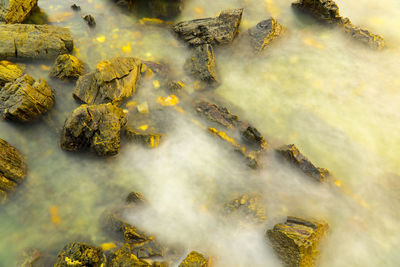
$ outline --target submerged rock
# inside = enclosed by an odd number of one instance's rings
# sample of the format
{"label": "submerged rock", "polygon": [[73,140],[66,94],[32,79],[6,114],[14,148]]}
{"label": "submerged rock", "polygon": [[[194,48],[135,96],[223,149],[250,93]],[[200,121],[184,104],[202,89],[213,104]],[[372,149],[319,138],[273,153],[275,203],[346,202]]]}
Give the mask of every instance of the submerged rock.
{"label": "submerged rock", "polygon": [[71,55],[67,54],[63,55],[61,55],[57,57],[55,63],[52,68],[50,72],[50,77],[55,77],[63,80],[64,79],[78,79],[84,72],[84,67],[82,62],[77,58]]}
{"label": "submerged rock", "polygon": [[11,62],[7,61],[0,61],[0,90],[7,83],[15,81],[15,80],[23,75],[23,71],[21,67]]}
{"label": "submerged rock", "polygon": [[117,154],[119,152],[120,140],[120,135],[121,129],[126,125],[126,119],[123,110],[110,103],[109,104],[91,105],[82,105],[73,111],[73,112],[66,120],[61,137],[60,144],[63,149],[71,151],[81,151],[89,148],[95,152],[98,156],[109,156]]}
{"label": "submerged rock", "polygon": [[322,238],[327,232],[328,226],[325,222],[306,220],[294,217],[288,217],[285,223],[275,225],[273,229],[266,232],[266,236],[274,249],[285,266],[290,267],[312,267],[316,265],[316,259],[319,253],[318,248],[320,242]]}
{"label": "submerged rock", "polygon": [[29,16],[32,11],[37,5],[38,0],[5,0],[0,2],[0,6],[3,10],[3,18],[6,23],[11,24],[17,23],[21,23]]}
{"label": "submerged rock", "polygon": [[261,195],[252,193],[253,194],[244,194],[236,198],[225,204],[224,208],[224,212],[229,215],[233,216],[241,220],[248,221],[256,223],[263,223],[266,219],[266,207],[262,200]]}
{"label": "submerged rock", "polygon": [[60,251],[58,255],[58,259],[54,266],[55,267],[59,267],[78,266],[83,267],[87,266],[96,267],[102,267],[106,266],[106,257],[103,252],[101,248],[100,248],[83,243],[74,242],[67,245]]}
{"label": "submerged rock", "polygon": [[73,50],[73,41],[69,29],[47,25],[14,24],[12,25],[4,24],[0,26],[0,59],[24,58],[33,59],[50,59],[62,54],[67,54]]}
{"label": "submerged rock", "polygon": [[102,61],[98,63],[94,72],[81,76],[78,80],[73,93],[74,98],[86,104],[95,104],[110,103],[119,104],[134,94],[136,87],[136,85],[140,77],[141,61],[135,58],[116,57],[110,60]]}
{"label": "submerged rock", "polygon": [[148,128],[145,130],[139,129],[135,129],[131,127],[126,127],[125,129],[125,133],[129,140],[133,142],[142,144],[148,146],[149,148],[153,148],[158,147],[160,143],[162,138],[162,134],[156,133],[152,131],[152,130]]}
{"label": "submerged rock", "polygon": [[93,16],[89,14],[83,17],[83,18],[87,23],[90,27],[92,27],[96,26],[96,22]]}
{"label": "submerged rock", "polygon": [[219,45],[231,43],[238,31],[239,26],[242,17],[243,9],[235,9],[231,10],[223,10],[217,18],[209,18],[197,19],[189,21],[185,21],[178,23],[173,26],[173,30],[177,33],[179,37],[190,45],[195,46],[203,44],[212,44]]}
{"label": "submerged rock", "polygon": [[13,82],[7,83],[1,91],[0,89],[0,112],[3,116],[6,119],[25,122],[31,121],[48,111],[54,105],[54,96],[52,91],[47,82],[43,79],[39,79],[39,81],[36,81],[30,76],[26,74],[25,75],[17,79]]}
{"label": "submerged rock", "polygon": [[70,6],[73,11],[80,11],[81,9],[81,7],[75,4],[74,4]]}
{"label": "submerged rock", "polygon": [[8,194],[12,193],[19,183],[20,185],[24,180],[27,172],[27,168],[24,157],[22,155],[19,151],[4,140],[0,139],[0,201],[3,202],[6,200]]}
{"label": "submerged rock", "polygon": [[251,44],[257,53],[262,50],[274,40],[282,34],[284,30],[283,26],[277,22],[277,20],[271,17],[270,19],[264,20],[260,22],[255,26],[249,29],[248,31],[250,38]]}
{"label": "submerged rock", "polygon": [[193,251],[188,254],[188,255],[179,265],[179,267],[208,267],[209,265],[209,263],[208,259],[201,254],[195,251]]}
{"label": "submerged rock", "polygon": [[328,180],[330,176],[330,174],[328,170],[324,168],[315,167],[298,149],[294,144],[290,144],[292,145],[287,145],[280,148],[275,151],[279,154],[288,162],[294,166],[299,169],[308,176],[319,182],[324,182]]}
{"label": "submerged rock", "polygon": [[364,44],[369,46],[370,47],[378,50],[384,48],[385,44],[384,38],[379,35],[374,34],[365,29],[355,26],[354,26],[348,18],[346,18],[342,20],[342,24],[345,32],[351,36],[353,38]]}

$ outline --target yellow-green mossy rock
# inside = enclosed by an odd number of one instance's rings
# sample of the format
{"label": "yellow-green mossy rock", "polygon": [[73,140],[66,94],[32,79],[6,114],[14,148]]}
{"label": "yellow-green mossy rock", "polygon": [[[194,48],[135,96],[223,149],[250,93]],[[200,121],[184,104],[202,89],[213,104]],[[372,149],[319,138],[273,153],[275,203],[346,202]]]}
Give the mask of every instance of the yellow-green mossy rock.
{"label": "yellow-green mossy rock", "polygon": [[1,15],[3,20],[7,23],[9,24],[22,23],[30,14],[35,7],[37,7],[38,0],[3,0],[0,4],[2,10],[3,9],[2,15]]}
{"label": "yellow-green mossy rock", "polygon": [[103,252],[101,248],[93,246],[83,243],[74,242],[67,245],[59,252],[57,261],[54,265],[54,267],[72,267],[70,266],[79,267],[105,267],[107,262],[106,261],[106,257]]}
{"label": "yellow-green mossy rock", "polygon": [[78,79],[84,72],[84,66],[82,62],[77,58],[74,56],[68,54],[64,54],[57,57],[55,63],[52,68],[50,72],[50,77],[58,78],[62,80],[69,79]]}
{"label": "yellow-green mossy rock", "polygon": [[207,267],[209,266],[209,262],[208,259],[201,254],[195,251],[193,251],[180,263],[179,267]]}

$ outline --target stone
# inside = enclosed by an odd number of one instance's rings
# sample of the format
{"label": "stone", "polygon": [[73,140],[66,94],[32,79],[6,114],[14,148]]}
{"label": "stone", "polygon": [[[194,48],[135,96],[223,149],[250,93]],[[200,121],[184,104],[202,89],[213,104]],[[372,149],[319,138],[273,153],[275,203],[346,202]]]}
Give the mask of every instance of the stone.
{"label": "stone", "polygon": [[106,262],[106,257],[103,252],[101,248],[93,246],[83,243],[74,242],[67,245],[59,252],[57,261],[54,265],[54,267],[61,267],[76,266],[83,267],[87,266],[96,267],[102,267],[106,266],[107,260]]}
{"label": "stone", "polygon": [[142,267],[140,266],[147,267],[151,267],[151,265],[145,261],[139,259],[133,254],[131,252],[129,245],[125,245],[119,249],[114,253],[110,256],[110,260],[109,267]]}
{"label": "stone", "polygon": [[314,166],[298,149],[293,143],[289,145],[283,146],[277,149],[276,152],[283,157],[286,161],[302,171],[305,174],[310,177],[314,180],[320,182],[325,182],[329,179],[330,175],[329,171],[327,169]]}
{"label": "stone", "polygon": [[78,80],[74,89],[73,96],[78,101],[88,104],[95,104],[110,103],[119,104],[130,97],[135,93],[136,85],[140,77],[141,61],[135,58],[121,57],[117,57],[112,59],[99,62],[96,67],[95,71],[82,76]]}
{"label": "stone", "polygon": [[188,255],[179,265],[179,267],[208,267],[209,265],[209,263],[208,259],[201,254],[195,251],[193,251],[188,254]]}
{"label": "stone", "polygon": [[225,10],[220,13],[218,17],[212,18],[206,18],[180,22],[174,25],[173,29],[180,38],[191,46],[195,46],[205,44],[222,45],[231,43],[238,32],[238,30],[242,17],[243,9],[233,9],[231,10]]}
{"label": "stone", "polygon": [[299,0],[291,4],[292,6],[301,10],[307,12],[311,14],[316,18],[323,21],[330,23],[336,23],[340,22],[342,18],[339,13],[339,8],[335,2],[331,0]]}
{"label": "stone", "polygon": [[90,27],[92,27],[96,26],[96,23],[95,18],[91,15],[89,14],[83,17],[83,18],[87,23]]}
{"label": "stone", "polygon": [[328,229],[328,224],[322,221],[308,220],[289,216],[285,223],[276,224],[273,229],[267,230],[266,237],[281,260],[284,266],[289,267],[311,267],[316,266],[316,263],[319,252],[318,247],[323,237],[326,233]]}
{"label": "stone", "polygon": [[36,81],[29,75],[25,74],[13,82],[7,83],[0,91],[0,114],[6,119],[15,121],[28,122],[33,120],[45,113],[54,105],[54,96],[52,91],[47,82],[43,78]]}
{"label": "stone", "polygon": [[211,44],[203,44],[195,47],[191,49],[191,57],[187,61],[185,67],[187,70],[187,72],[195,78],[206,84],[207,86],[214,87],[219,84],[219,80],[217,76],[215,58],[214,50]]}
{"label": "stone", "polygon": [[84,66],[82,62],[77,58],[73,56],[68,54],[64,54],[57,57],[55,63],[52,68],[50,72],[50,77],[57,78],[62,80],[67,79],[78,79],[84,72]]}
{"label": "stone", "polygon": [[126,118],[122,109],[110,103],[106,104],[94,105],[82,105],[73,111],[73,113],[69,116],[65,122],[61,137],[60,144],[63,149],[71,151],[79,151],[87,149],[91,149],[93,151],[99,156],[110,156],[115,155],[119,152],[120,142],[120,137],[121,129],[126,125]]}
{"label": "stone", "polygon": [[250,39],[251,44],[255,51],[260,52],[274,40],[278,38],[282,34],[284,30],[283,26],[277,22],[277,20],[271,17],[270,19],[264,20],[260,22],[255,26],[249,29],[248,32]]}
{"label": "stone", "polygon": [[15,81],[15,80],[23,75],[23,69],[19,66],[18,65],[8,61],[2,60],[4,61],[0,61],[0,90],[7,83]]}
{"label": "stone", "polygon": [[141,193],[132,191],[134,192],[130,192],[126,198],[125,201],[127,204],[145,204],[147,202],[143,195]]}
{"label": "stone", "polygon": [[0,24],[0,59],[49,59],[56,58],[58,55],[70,53],[73,49],[73,41],[69,29],[48,25],[15,24]]}
{"label": "stone", "polygon": [[73,4],[72,6],[71,4],[71,9],[74,11],[80,11],[81,9],[81,7],[75,4]]}
{"label": "stone", "polygon": [[6,23],[10,24],[21,23],[31,14],[32,10],[36,8],[38,0],[4,0],[0,2],[0,6],[2,7],[3,11],[3,18]]}
{"label": "stone", "polygon": [[370,47],[374,49],[379,50],[385,47],[385,42],[383,37],[372,33],[366,29],[361,28],[353,25],[349,19],[347,18],[346,18],[342,20],[342,24],[345,32],[350,36],[361,43]]}
{"label": "stone", "polygon": [[3,204],[7,198],[8,194],[12,193],[16,188],[20,184],[24,181],[27,172],[27,168],[24,157],[19,151],[4,140],[0,139],[0,200]]}
{"label": "stone", "polygon": [[200,115],[208,120],[215,122],[227,128],[236,128],[239,124],[239,117],[233,114],[225,107],[217,106],[219,105],[204,100],[200,100],[195,102],[194,105],[197,112]]}
{"label": "stone", "polygon": [[265,222],[266,218],[266,207],[265,203],[263,203],[261,195],[256,193],[246,193],[230,201],[224,205],[224,213],[228,215],[233,216],[238,219],[245,222],[252,222],[257,224]]}
{"label": "stone", "polygon": [[149,128],[145,130],[140,129],[136,129],[132,127],[126,127],[125,129],[125,133],[129,140],[135,143],[142,144],[150,148],[154,148],[159,146],[160,143],[162,138],[162,134],[156,133],[154,132],[150,129]]}

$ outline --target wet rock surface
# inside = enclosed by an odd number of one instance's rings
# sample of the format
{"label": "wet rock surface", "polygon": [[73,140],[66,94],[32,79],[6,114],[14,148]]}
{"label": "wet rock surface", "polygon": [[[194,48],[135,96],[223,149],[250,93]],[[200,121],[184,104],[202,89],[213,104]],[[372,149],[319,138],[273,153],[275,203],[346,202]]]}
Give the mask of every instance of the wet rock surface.
{"label": "wet rock surface", "polygon": [[0,9],[3,9],[3,12],[0,12],[0,17],[3,17],[3,20],[9,24],[20,23],[22,23],[30,14],[35,7],[37,7],[38,0],[3,0],[0,4]]}
{"label": "wet rock surface", "polygon": [[266,235],[273,248],[284,265],[288,267],[309,267],[316,266],[317,255],[319,254],[318,247],[322,238],[327,233],[328,225],[324,222],[304,219],[293,217],[288,217],[285,223],[276,224],[273,229],[267,230]]}
{"label": "wet rock surface", "polygon": [[190,45],[195,46],[205,44],[210,44],[219,45],[231,43],[238,31],[242,16],[243,9],[233,9],[231,10],[225,10],[220,13],[218,17],[214,18],[207,18],[181,22],[174,25],[173,29],[181,39]]}
{"label": "wet rock surface", "polygon": [[187,256],[179,265],[179,267],[207,267],[209,266],[209,262],[207,258],[201,254],[195,251],[191,251]]}
{"label": "wet rock surface", "polygon": [[91,15],[89,14],[83,17],[83,18],[90,27],[94,27],[96,26],[96,22],[94,17]]}
{"label": "wet rock surface", "polygon": [[67,79],[78,79],[84,72],[84,66],[82,62],[77,58],[71,55],[67,54],[63,55],[61,55],[57,57],[55,63],[52,68],[50,72],[50,77],[57,78],[62,80]]}
{"label": "wet rock surface", "polygon": [[255,26],[249,29],[248,32],[250,39],[251,44],[255,51],[259,52],[263,50],[267,46],[274,40],[280,36],[284,31],[284,27],[280,24],[279,24],[275,18],[270,18],[260,22]]}
{"label": "wet rock surface", "polygon": [[6,84],[0,92],[0,112],[5,119],[24,122],[32,121],[49,110],[54,105],[54,96],[52,91],[47,82],[40,78],[37,82],[29,75],[25,74],[25,75],[17,79],[13,82]]}
{"label": "wet rock surface", "polygon": [[0,61],[0,90],[7,83],[15,81],[15,80],[23,75],[23,69],[18,65],[8,61]]}
{"label": "wet rock surface", "polygon": [[276,152],[283,157],[286,161],[302,171],[305,174],[310,177],[319,182],[325,182],[329,180],[330,174],[328,170],[324,168],[320,168],[313,165],[298,149],[294,144],[283,146],[276,150]]}
{"label": "wet rock surface", "polygon": [[246,193],[232,200],[225,204],[224,209],[224,213],[231,216],[235,217],[235,218],[245,222],[262,223],[266,220],[266,206],[263,202],[261,195],[256,193]]}
{"label": "wet rock surface", "polygon": [[93,104],[112,103],[119,104],[134,94],[136,87],[136,85],[140,77],[141,61],[135,58],[116,57],[112,59],[99,62],[96,67],[95,71],[82,76],[78,80],[73,93],[74,98],[84,103]]}
{"label": "wet rock surface", "polygon": [[48,59],[55,58],[59,55],[71,52],[73,48],[73,41],[69,29],[48,25],[13,24],[0,24],[0,59],[11,59],[15,58],[28,59]]}
{"label": "wet rock surface", "polygon": [[144,130],[140,129],[136,129],[131,127],[126,127],[125,129],[125,133],[129,140],[136,143],[145,145],[146,146],[150,148],[154,148],[158,146],[159,146],[160,143],[162,138],[162,134],[157,133],[150,129],[149,128]]}
{"label": "wet rock surface", "polygon": [[22,155],[19,151],[4,140],[0,139],[0,201],[3,203],[6,199],[8,195],[14,191],[16,187],[24,181],[27,172],[27,168],[24,157]]}
{"label": "wet rock surface", "polygon": [[60,251],[58,255],[58,259],[54,266],[55,267],[80,266],[102,267],[106,266],[106,258],[101,248],[100,248],[83,243],[74,242],[67,245]]}
{"label": "wet rock surface", "polygon": [[61,137],[60,144],[63,149],[71,151],[79,151],[87,149],[90,149],[100,156],[111,156],[116,154],[119,152],[120,140],[120,135],[121,129],[126,125],[126,119],[123,110],[109,103],[108,104],[92,105],[83,105],[74,110],[72,114],[66,120]]}

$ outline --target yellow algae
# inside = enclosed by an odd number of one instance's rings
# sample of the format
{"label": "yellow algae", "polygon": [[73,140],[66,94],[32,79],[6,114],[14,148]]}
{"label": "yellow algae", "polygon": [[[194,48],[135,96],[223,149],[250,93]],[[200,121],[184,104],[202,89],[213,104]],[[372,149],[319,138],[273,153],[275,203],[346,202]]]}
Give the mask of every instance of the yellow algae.
{"label": "yellow algae", "polygon": [[179,102],[179,98],[176,96],[172,94],[166,97],[159,97],[157,100],[157,102],[163,106],[174,106],[178,104]]}
{"label": "yellow algae", "polygon": [[145,131],[148,129],[148,125],[142,125],[138,127],[140,130]]}
{"label": "yellow algae", "polygon": [[204,8],[202,7],[196,7],[193,9],[195,13],[195,15],[202,15],[200,16],[204,15]]}
{"label": "yellow algae", "polygon": [[320,43],[313,39],[309,37],[304,37],[306,38],[302,38],[304,39],[302,40],[305,45],[314,47],[320,50],[324,49],[324,48],[323,44]]}
{"label": "yellow algae", "polygon": [[212,127],[209,127],[208,130],[215,135],[219,136],[222,139],[230,143],[236,147],[240,147],[240,146],[234,139],[230,137],[224,132],[218,130]]}
{"label": "yellow algae", "polygon": [[164,23],[164,21],[160,19],[156,18],[143,18],[139,20],[139,23],[143,25],[159,25]]}
{"label": "yellow algae", "polygon": [[112,243],[102,243],[100,247],[105,251],[109,250],[116,247],[116,244]]}
{"label": "yellow algae", "polygon": [[99,43],[104,43],[106,41],[106,37],[103,35],[99,35],[101,36],[96,37],[96,41],[101,42]]}
{"label": "yellow algae", "polygon": [[60,225],[61,223],[61,219],[59,218],[58,211],[58,206],[53,205],[53,206],[50,207],[49,212],[51,217],[51,221],[56,225]]}
{"label": "yellow algae", "polygon": [[126,45],[122,47],[122,51],[125,53],[130,53],[131,52],[131,48],[130,43],[127,43]]}
{"label": "yellow algae", "polygon": [[160,82],[158,80],[154,80],[156,81],[153,81],[153,87],[157,89],[160,88]]}
{"label": "yellow algae", "polygon": [[50,69],[50,67],[46,65],[42,65],[44,64],[40,65],[40,68],[45,71],[51,70]]}
{"label": "yellow algae", "polygon": [[77,260],[74,261],[68,257],[65,257],[65,262],[69,265],[82,265],[82,262],[81,262]]}
{"label": "yellow algae", "polygon": [[137,103],[135,101],[131,101],[127,103],[126,106],[127,107],[137,106],[136,105]]}
{"label": "yellow algae", "polygon": [[334,183],[337,187],[341,187],[342,183],[342,181],[341,180],[338,180],[334,181]]}

